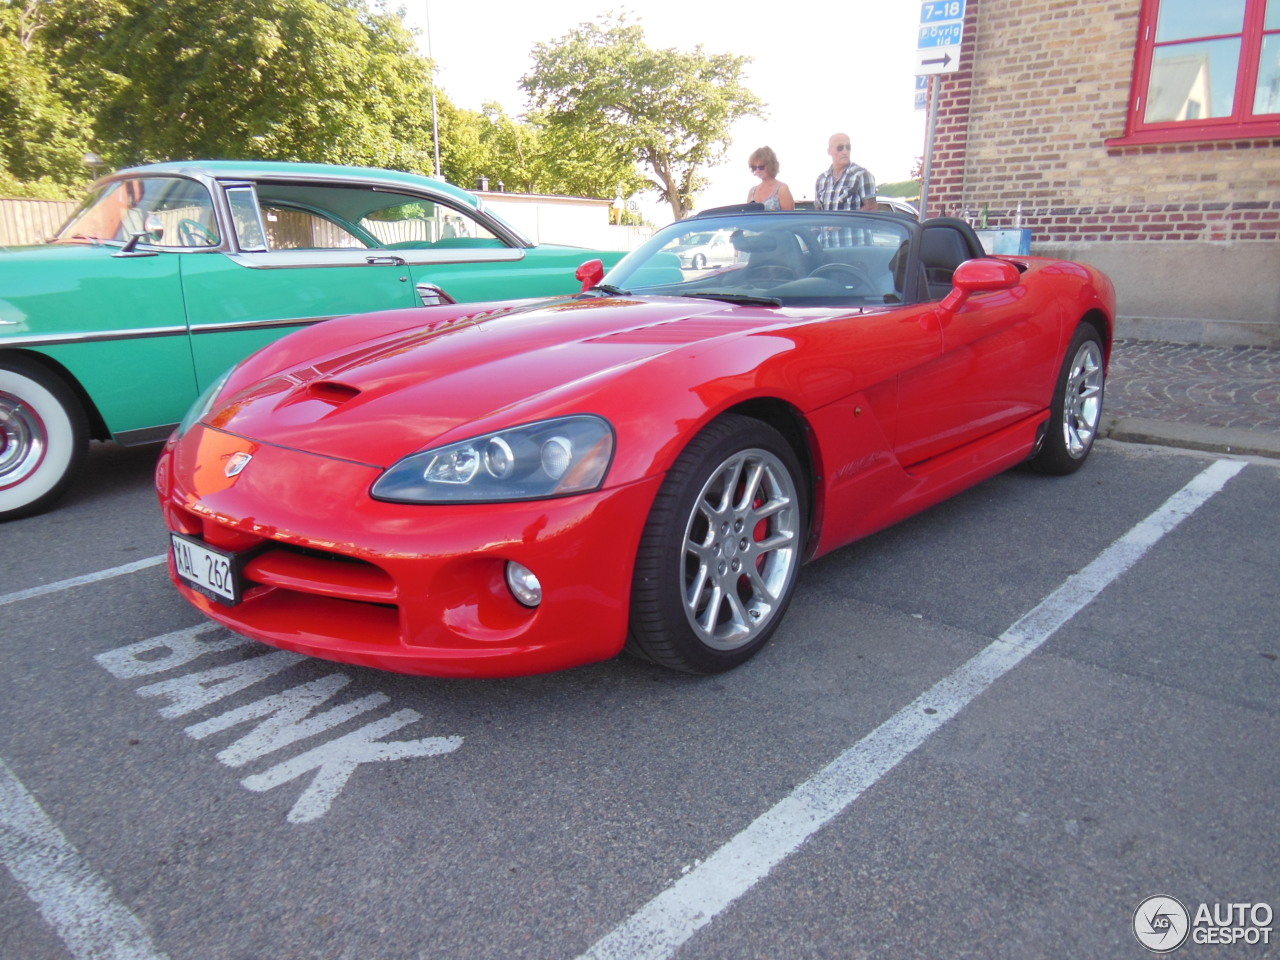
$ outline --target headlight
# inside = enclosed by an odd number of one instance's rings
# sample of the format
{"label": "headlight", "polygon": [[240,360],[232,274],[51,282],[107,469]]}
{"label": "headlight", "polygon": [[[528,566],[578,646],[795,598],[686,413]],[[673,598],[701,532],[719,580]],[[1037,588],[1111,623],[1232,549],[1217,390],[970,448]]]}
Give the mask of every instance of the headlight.
{"label": "headlight", "polygon": [[212,409],[222,388],[230,376],[234,367],[231,367],[221,375],[206,388],[189,409],[177,428],[177,435],[180,437],[184,435]]}
{"label": "headlight", "polygon": [[611,426],[599,416],[581,415],[554,419],[512,428],[414,454],[393,465],[373,484],[371,495],[378,500],[415,503],[486,502],[542,499],[576,494],[599,488],[612,458],[614,440]]}

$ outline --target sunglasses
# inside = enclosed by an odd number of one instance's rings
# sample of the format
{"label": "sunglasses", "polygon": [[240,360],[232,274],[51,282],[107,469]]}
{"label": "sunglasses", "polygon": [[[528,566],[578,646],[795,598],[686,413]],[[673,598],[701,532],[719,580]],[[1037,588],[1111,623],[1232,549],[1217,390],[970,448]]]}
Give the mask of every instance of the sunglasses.
{"label": "sunglasses", "polygon": [[835,150],[842,152],[850,150],[850,144],[839,144],[835,146]]}
{"label": "sunglasses", "polygon": [[766,165],[761,165],[749,164],[750,170],[754,172],[766,170]]}

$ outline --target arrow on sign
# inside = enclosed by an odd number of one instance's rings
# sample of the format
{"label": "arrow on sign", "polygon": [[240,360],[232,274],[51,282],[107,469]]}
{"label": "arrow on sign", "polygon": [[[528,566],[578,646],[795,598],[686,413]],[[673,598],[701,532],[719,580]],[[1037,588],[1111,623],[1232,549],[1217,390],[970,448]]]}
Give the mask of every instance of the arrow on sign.
{"label": "arrow on sign", "polygon": [[927,66],[941,64],[944,68],[952,62],[949,53],[940,58],[921,60],[921,66]]}

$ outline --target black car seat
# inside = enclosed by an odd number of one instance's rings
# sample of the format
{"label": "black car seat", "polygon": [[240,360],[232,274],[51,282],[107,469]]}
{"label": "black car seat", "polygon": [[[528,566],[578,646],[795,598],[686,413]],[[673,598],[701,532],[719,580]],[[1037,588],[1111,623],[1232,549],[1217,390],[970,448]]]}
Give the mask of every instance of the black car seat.
{"label": "black car seat", "polygon": [[944,298],[951,290],[954,271],[962,262],[986,255],[971,226],[962,220],[951,218],[939,218],[925,222],[922,236],[921,261],[924,270],[929,299]]}
{"label": "black car seat", "polygon": [[781,281],[796,279],[805,275],[804,257],[796,237],[790,233],[782,231],[774,231],[769,233],[753,234],[735,233],[733,241],[736,249],[749,253],[747,268],[749,274],[754,273],[765,279]]}

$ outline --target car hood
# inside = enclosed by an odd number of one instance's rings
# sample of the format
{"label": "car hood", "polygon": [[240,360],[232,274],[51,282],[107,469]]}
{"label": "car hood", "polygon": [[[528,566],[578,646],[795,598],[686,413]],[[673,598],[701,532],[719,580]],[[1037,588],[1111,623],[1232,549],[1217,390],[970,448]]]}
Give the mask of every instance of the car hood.
{"label": "car hood", "polygon": [[590,398],[618,376],[653,358],[697,344],[794,322],[812,313],[681,298],[602,298],[483,305],[483,309],[347,345],[222,396],[204,422],[243,437],[318,454],[384,467],[417,450],[498,427],[566,413],[590,412]]}

